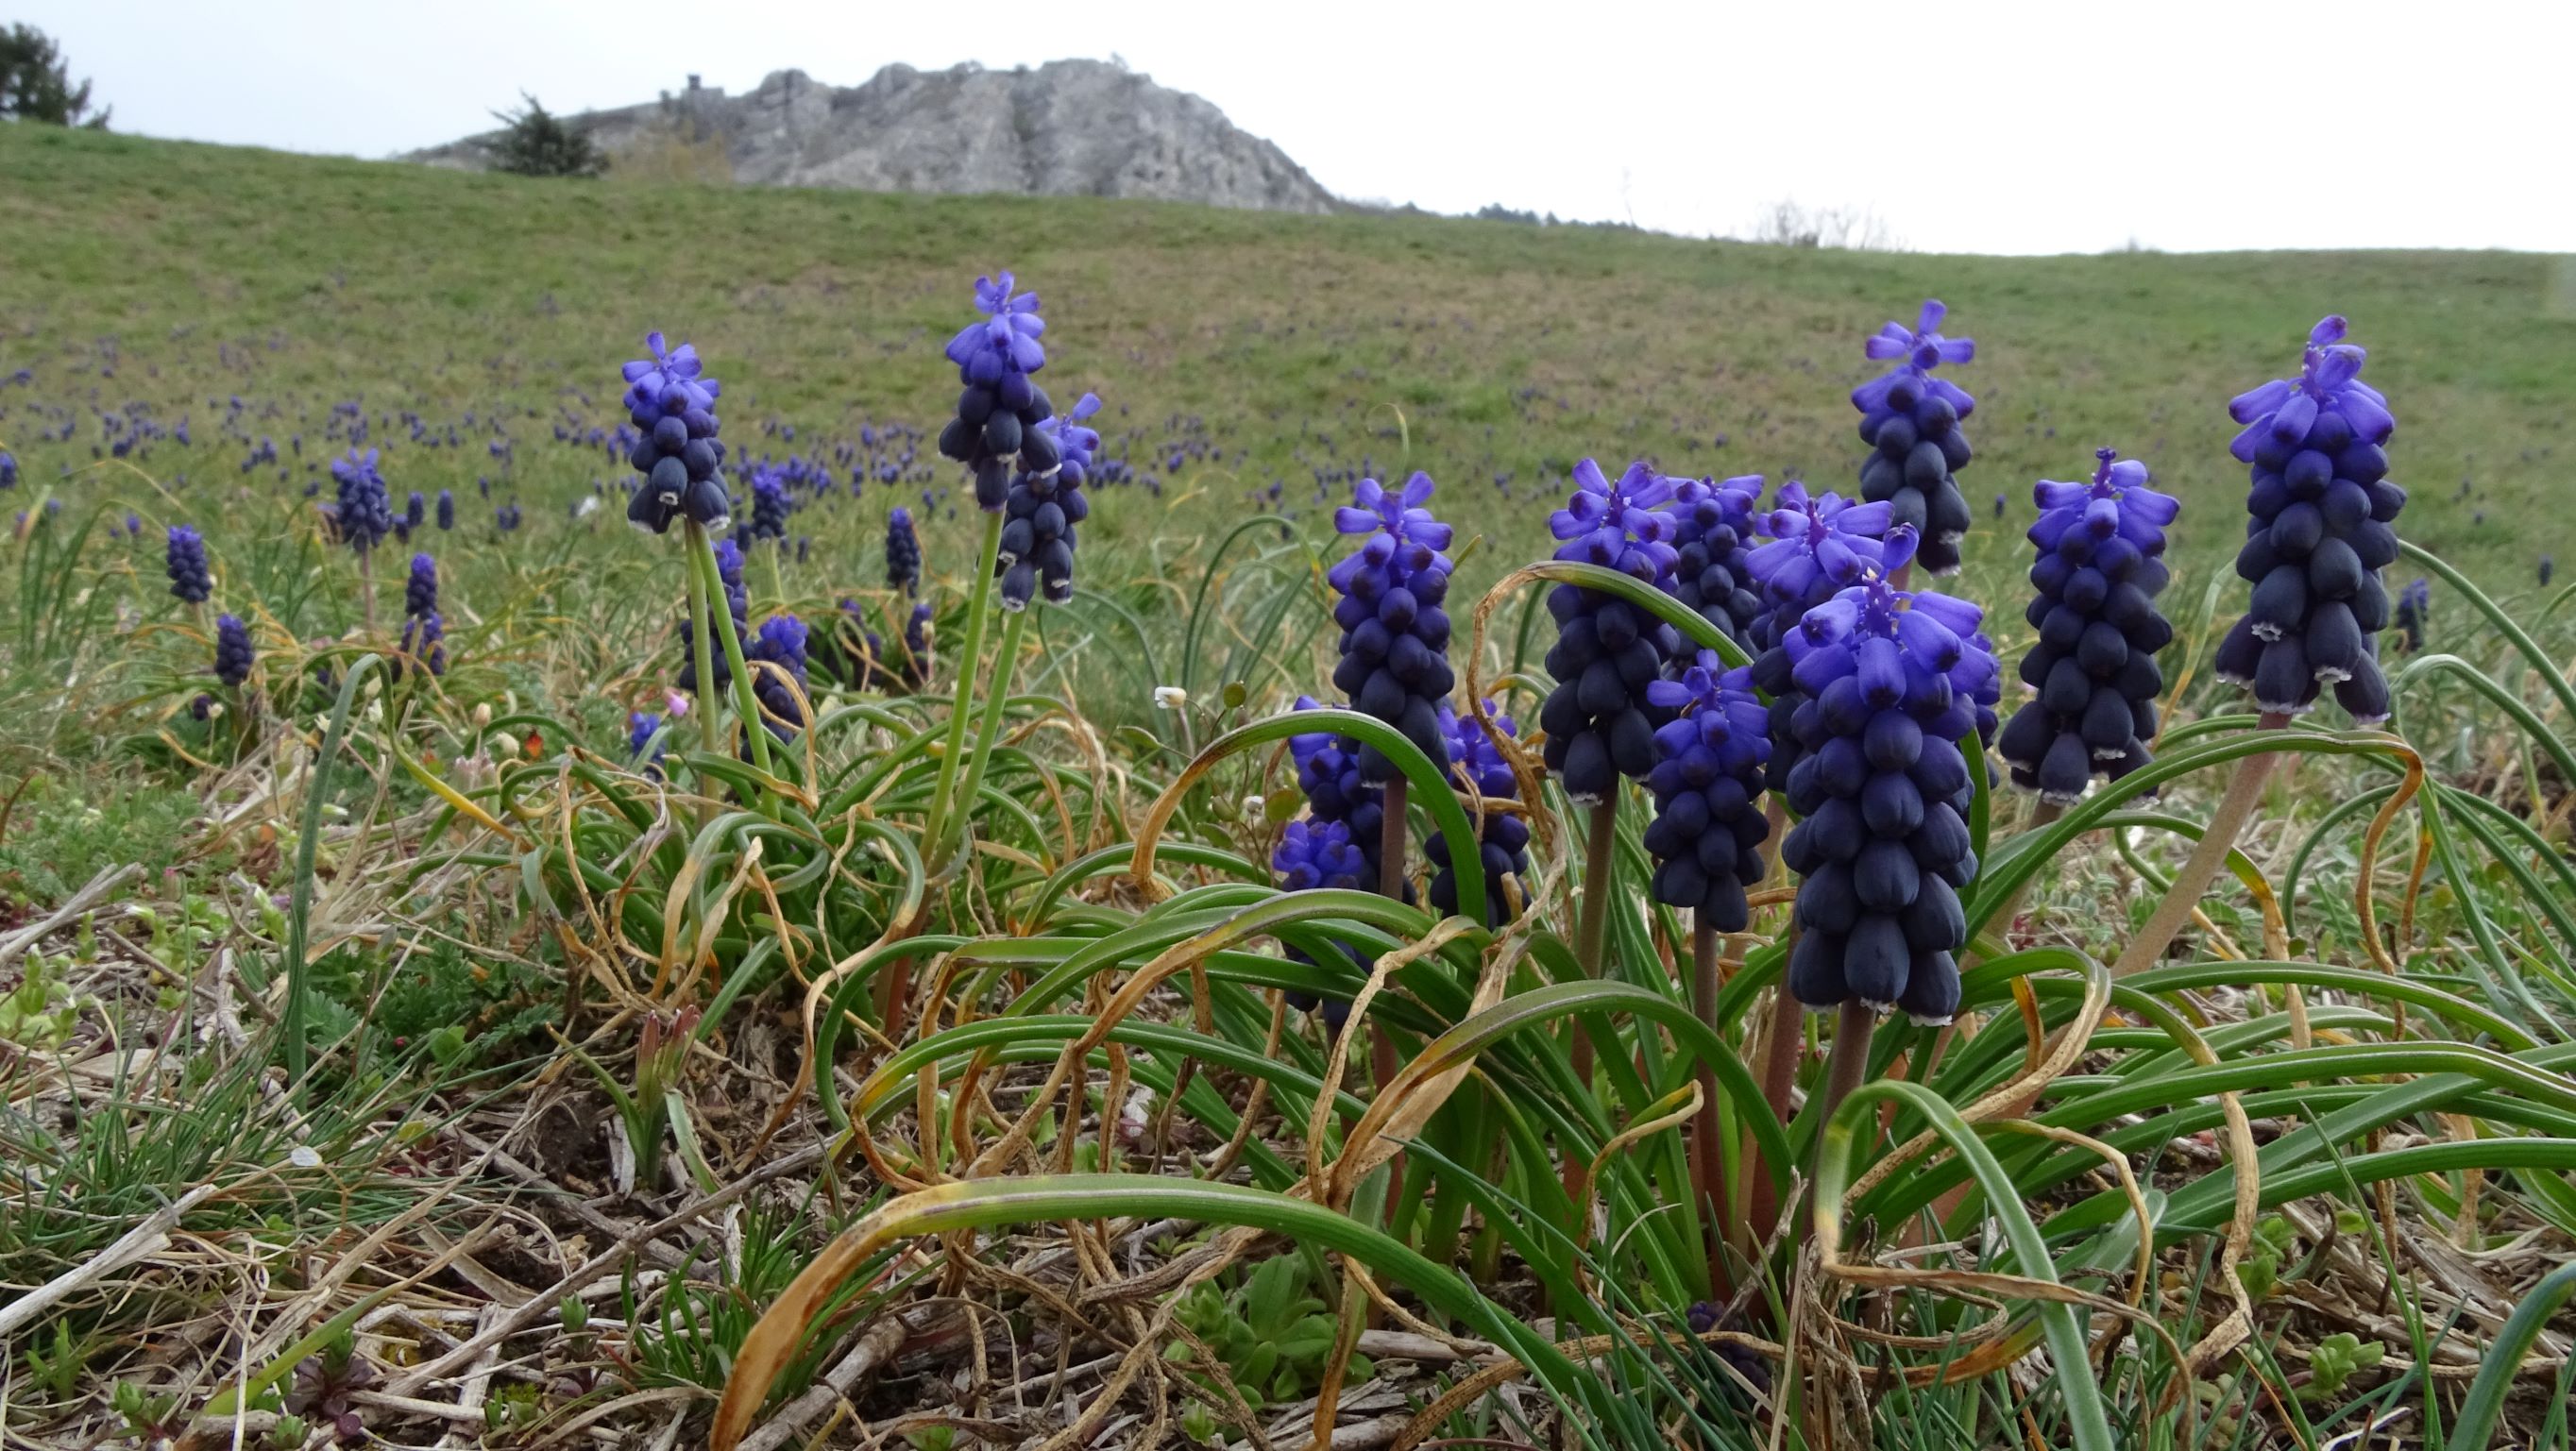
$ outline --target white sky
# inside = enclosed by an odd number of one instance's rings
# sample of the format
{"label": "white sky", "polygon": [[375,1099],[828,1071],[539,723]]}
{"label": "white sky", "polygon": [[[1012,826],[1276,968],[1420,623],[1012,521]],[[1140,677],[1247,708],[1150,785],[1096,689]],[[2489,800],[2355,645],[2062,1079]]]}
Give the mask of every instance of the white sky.
{"label": "white sky", "polygon": [[1917,251],[2094,252],[2136,242],[2164,249],[2434,246],[2576,251],[2576,188],[2567,183],[2576,5],[2569,0],[2369,0],[2009,4],[1932,0],[1602,0],[1434,5],[1395,0],[1084,0],[1031,4],[504,0],[17,0],[10,11],[54,34],[126,132],[378,157],[483,129],[526,88],[558,112],[647,101],[691,71],[738,93],[780,67],[853,86],[893,60],[933,69],[972,59],[991,67],[1115,53],[1162,83],[1202,94],[1342,195],[1465,212],[1490,203],[1692,234],[1741,234],[1774,201],[1870,209]]}

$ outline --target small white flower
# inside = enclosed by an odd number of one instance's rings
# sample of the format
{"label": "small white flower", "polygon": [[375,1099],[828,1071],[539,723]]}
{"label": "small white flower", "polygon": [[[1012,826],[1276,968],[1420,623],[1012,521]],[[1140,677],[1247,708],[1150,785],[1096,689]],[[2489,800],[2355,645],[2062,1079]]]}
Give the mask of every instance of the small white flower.
{"label": "small white flower", "polygon": [[317,1150],[308,1145],[299,1145],[291,1150],[289,1157],[290,1163],[297,1168],[312,1169],[321,1167],[323,1162],[322,1157]]}
{"label": "small white flower", "polygon": [[1153,693],[1155,707],[1159,710],[1173,710],[1186,706],[1189,698],[1186,690],[1179,686],[1156,686]]}

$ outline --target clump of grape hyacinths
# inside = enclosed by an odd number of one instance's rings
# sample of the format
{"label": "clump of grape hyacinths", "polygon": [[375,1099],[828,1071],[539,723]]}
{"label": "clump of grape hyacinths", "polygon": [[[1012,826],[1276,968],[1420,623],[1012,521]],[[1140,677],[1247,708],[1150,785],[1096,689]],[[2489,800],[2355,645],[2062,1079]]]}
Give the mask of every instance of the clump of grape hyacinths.
{"label": "clump of grape hyacinths", "polygon": [[443,620],[438,609],[438,579],[435,561],[427,552],[414,554],[406,584],[406,621],[402,636],[402,652],[420,662],[433,676],[443,676],[447,661],[443,641]]}
{"label": "clump of grape hyacinths", "polygon": [[362,554],[372,550],[393,530],[393,519],[387,487],[378,469],[379,451],[371,448],[363,451],[354,450],[332,461],[330,470],[337,485],[336,526],[340,539]]}
{"label": "clump of grape hyacinths", "polygon": [[1891,320],[1864,345],[1869,359],[1900,360],[1896,369],[1855,389],[1850,398],[1863,415],[1859,435],[1876,450],[1859,472],[1863,501],[1890,503],[1893,523],[1911,526],[1920,534],[1916,558],[1930,573],[1947,574],[1960,567],[1959,543],[1972,522],[1969,507],[1954,474],[1970,461],[1971,451],[1960,423],[1974,411],[1974,397],[1931,371],[1942,363],[1965,363],[1974,357],[1973,340],[1944,338],[1936,331],[1946,314],[1945,304],[1927,300],[1913,330]]}
{"label": "clump of grape hyacinths", "polygon": [[[627,517],[637,528],[659,535],[683,516],[709,530],[721,530],[730,523],[731,499],[719,473],[726,451],[714,410],[722,385],[706,375],[692,343],[670,348],[658,329],[645,336],[650,358],[625,362],[621,373],[628,386],[622,401],[639,436],[628,455],[628,464],[644,477],[629,504]],[[448,527],[449,499],[441,492],[441,528]]]}
{"label": "clump of grape hyacinths", "polygon": [[[1340,533],[1367,536],[1361,547],[1331,567],[1326,580],[1339,595],[1333,617],[1342,630],[1333,682],[1359,712],[1390,724],[1434,762],[1446,761],[1449,744],[1439,714],[1456,681],[1447,655],[1452,625],[1443,607],[1453,564],[1443,552],[1453,533],[1426,508],[1435,488],[1429,474],[1417,472],[1396,492],[1367,477],[1355,485],[1354,504],[1336,509],[1335,526]],[[1392,761],[1372,745],[1358,746],[1355,762],[1363,780],[1375,786],[1400,776]]]}
{"label": "clump of grape hyacinths", "polygon": [[917,594],[922,564],[922,553],[913,519],[907,507],[897,506],[891,512],[888,522],[885,551],[888,586],[903,592],[908,597]]}
{"label": "clump of grape hyacinths", "polygon": [[960,331],[947,346],[946,356],[959,367],[962,387],[956,413],[938,437],[939,453],[971,468],[978,506],[990,513],[1005,508],[1014,471],[1044,476],[1058,467],[1057,440],[1037,427],[1053,415],[1052,405],[1033,377],[1047,361],[1039,339],[1045,329],[1036,293],[1014,293],[1014,274],[1004,270],[995,277],[978,278],[974,301],[987,318]]}
{"label": "clump of grape hyacinths", "polygon": [[1755,474],[1721,480],[1682,480],[1675,485],[1672,510],[1676,559],[1672,594],[1739,644],[1747,643],[1748,633],[1763,604],[1759,589],[1747,566],[1755,542],[1754,507],[1765,481]]}
{"label": "clump of grape hyacinths", "polygon": [[2179,513],[2179,501],[2147,487],[2147,467],[2103,448],[2090,484],[2041,480],[2033,491],[2041,514],[2026,535],[2038,553],[2029,577],[2036,593],[2024,616],[2039,635],[2019,670],[2037,695],[2017,712],[1998,742],[2014,783],[2055,806],[2075,803],[2096,773],[2114,781],[2148,763],[2163,680],[2155,655],[2174,633],[2153,602],[2168,581],[2164,529]]}
{"label": "clump of grape hyacinths", "polygon": [[2247,541],[2236,560],[2239,575],[2255,584],[2249,610],[2225,635],[2213,663],[2220,679],[2251,687],[2262,712],[2286,716],[2310,710],[2327,684],[2357,725],[2377,725],[2389,715],[2389,692],[2377,660],[2376,637],[2389,623],[2388,601],[2378,571],[2397,557],[2396,519],[2406,500],[2405,490],[2387,479],[2386,445],[2395,425],[2382,394],[2360,380],[2365,350],[2345,341],[2346,319],[2330,315],[2312,329],[2299,377],[2271,381],[2232,400],[2230,415],[2244,425],[2230,451],[2252,467]]}
{"label": "clump of grape hyacinths", "polygon": [[1760,523],[1769,540],[1747,556],[1747,567],[1764,592],[1765,610],[1755,618],[1747,644],[1754,654],[1751,683],[1771,699],[1772,779],[1785,779],[1803,752],[1792,726],[1794,713],[1804,698],[1794,679],[1785,640],[1807,613],[1871,574],[1889,569],[1887,535],[1893,511],[1888,503],[1859,504],[1830,491],[1811,496],[1801,482],[1789,481],[1779,488],[1774,509]]}
{"label": "clump of grape hyacinths", "polygon": [[1658,681],[1649,688],[1649,699],[1676,715],[1656,732],[1658,759],[1647,780],[1657,811],[1642,840],[1656,863],[1652,884],[1657,901],[1694,911],[1696,926],[1722,932],[1743,932],[1750,921],[1746,892],[1766,871],[1759,849],[1769,832],[1761,804],[1771,747],[1768,712],[1752,691],[1750,670],[1728,669],[1714,651],[1702,651],[1677,679]]}
{"label": "clump of grape hyacinths", "polygon": [[171,525],[167,531],[165,565],[172,595],[186,604],[199,605],[210,600],[213,584],[207,554],[199,531],[189,525]]}
{"label": "clump of grape hyacinths", "polygon": [[[1544,661],[1557,682],[1541,706],[1545,762],[1577,805],[1606,802],[1620,776],[1643,778],[1654,766],[1654,727],[1647,712],[1647,688],[1681,652],[1681,635],[1671,624],[1606,592],[1560,582],[1546,597],[1560,634]],[[1678,553],[1669,541],[1674,519],[1656,508],[1672,496],[1672,481],[1635,462],[1614,485],[1591,458],[1577,463],[1568,507],[1551,514],[1551,531],[1562,542],[1554,558],[1611,568],[1669,593]]]}
{"label": "clump of grape hyacinths", "polygon": [[244,621],[227,612],[217,619],[214,664],[214,674],[225,686],[239,688],[247,681],[255,660],[255,651]]}
{"label": "clump of grape hyacinths", "polygon": [[1982,618],[1976,606],[1938,593],[1906,593],[1876,575],[1811,611],[1786,638],[1798,685],[1812,697],[1799,706],[1793,728],[1806,756],[1784,778],[1786,805],[1803,818],[1782,843],[1782,860],[1802,877],[1795,904],[1801,934],[1789,962],[1789,984],[1797,1000],[1814,1009],[1856,1000],[1879,1010],[1901,1009],[1922,1024],[1945,1023],[1957,1009],[1961,989],[1955,955],[1966,943],[1966,921],[1958,893],[1977,872],[1967,819],[1975,788],[1962,744],[1976,726],[1970,697],[1997,663],[1971,644]]}
{"label": "clump of grape hyacinths", "polygon": [[[1499,927],[1507,918],[1504,877],[1527,878],[1530,825],[1522,816],[1495,807],[1518,801],[1518,787],[1512,766],[1473,716],[1458,716],[1444,706],[1440,713],[1448,747],[1446,757],[1452,777],[1486,804],[1476,845],[1475,866],[1483,872],[1486,926]],[[1434,833],[1424,845],[1434,869],[1429,886],[1429,900],[1443,915],[1459,912],[1458,863],[1444,834]],[[1510,717],[1495,715],[1493,725],[1507,737],[1517,734]]]}
{"label": "clump of grape hyacinths", "polygon": [[1081,488],[1101,435],[1083,423],[1103,406],[1097,396],[1086,392],[1068,414],[1044,419],[1036,431],[1054,442],[1058,466],[1046,472],[1022,472],[1013,478],[1004,505],[1005,520],[995,564],[1003,609],[1020,610],[1041,590],[1047,603],[1060,604],[1071,600],[1076,526],[1087,517],[1088,505]]}

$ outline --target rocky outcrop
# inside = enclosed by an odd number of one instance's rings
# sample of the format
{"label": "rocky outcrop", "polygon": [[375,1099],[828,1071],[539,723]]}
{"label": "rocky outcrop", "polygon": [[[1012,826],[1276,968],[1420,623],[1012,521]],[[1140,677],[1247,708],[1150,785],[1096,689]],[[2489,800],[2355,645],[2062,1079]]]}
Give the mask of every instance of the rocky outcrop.
{"label": "rocky outcrop", "polygon": [[[636,160],[675,153],[720,159],[737,182],[915,192],[1078,195],[1184,201],[1232,208],[1321,213],[1337,209],[1336,200],[1275,145],[1236,127],[1211,103],[1113,63],[1070,59],[1007,72],[967,65],[932,73],[892,64],[860,87],[833,87],[796,70],[773,72],[745,96],[691,83],[657,101],[573,118],[615,159]],[[491,133],[411,155],[413,161],[472,169],[488,164]]]}

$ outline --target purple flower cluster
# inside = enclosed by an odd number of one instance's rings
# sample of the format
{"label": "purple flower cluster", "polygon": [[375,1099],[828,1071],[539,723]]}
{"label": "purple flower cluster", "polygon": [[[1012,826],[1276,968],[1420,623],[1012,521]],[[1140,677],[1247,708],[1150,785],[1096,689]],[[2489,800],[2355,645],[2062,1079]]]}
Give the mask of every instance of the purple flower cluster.
{"label": "purple flower cluster", "polygon": [[397,524],[397,534],[407,543],[412,531],[422,528],[427,519],[427,500],[420,490],[411,490],[408,494],[405,512]]}
{"label": "purple flower cluster", "polygon": [[166,568],[172,594],[181,601],[192,605],[205,603],[211,596],[213,585],[207,553],[200,532],[189,525],[173,525],[168,528],[165,554]]}
{"label": "purple flower cluster", "polygon": [[947,345],[946,356],[958,365],[963,386],[954,418],[945,426],[937,442],[940,453],[972,469],[978,506],[989,512],[1003,509],[1015,470],[1032,475],[1052,474],[1059,464],[1057,440],[1037,427],[1053,414],[1051,402],[1032,377],[1047,361],[1039,339],[1045,327],[1036,293],[1013,293],[1014,274],[1003,270],[998,276],[977,279],[975,303],[987,318],[960,331]]}
{"label": "purple flower cluster", "polygon": [[888,586],[909,596],[917,594],[922,566],[922,552],[911,513],[906,507],[896,506],[889,515],[885,549]]}
{"label": "purple flower cluster", "polygon": [[[1472,716],[1457,716],[1444,704],[1440,709],[1442,729],[1448,741],[1447,757],[1452,775],[1486,804],[1476,847],[1477,867],[1483,872],[1487,927],[1501,926],[1507,911],[1503,880],[1507,875],[1527,879],[1530,829],[1526,819],[1496,807],[1518,802],[1518,784],[1509,762]],[[1434,867],[1428,893],[1431,904],[1445,915],[1459,912],[1458,866],[1444,834],[1434,833],[1426,843],[1426,853]],[[1511,718],[1495,715],[1494,724],[1506,737],[1517,734]]]}
{"label": "purple flower cluster", "polygon": [[[1359,748],[1347,738],[1319,730],[1290,737],[1290,752],[1313,820],[1339,823],[1347,828],[1352,842],[1368,861],[1363,883],[1373,888],[1377,883],[1384,819],[1382,786],[1367,779],[1361,769]],[[1301,695],[1294,705],[1297,710],[1321,709],[1319,700]]]}
{"label": "purple flower cluster", "polygon": [[2147,488],[2147,467],[2104,448],[2090,484],[2040,481],[2033,492],[2041,513],[2027,534],[2038,555],[2029,577],[2037,592],[2025,615],[2039,637],[2021,664],[2021,679],[2037,692],[2002,733],[1999,745],[2015,784],[2061,806],[2079,799],[2094,774],[2117,780],[2147,763],[2164,679],[2155,658],[2174,633],[2153,602],[2168,581],[2164,529],[2180,511],[2176,499]]}
{"label": "purple flower cluster", "polygon": [[1677,715],[1655,733],[1659,759],[1648,777],[1657,812],[1644,837],[1645,848],[1657,861],[1652,887],[1657,901],[1697,913],[1697,924],[1723,932],[1741,932],[1750,923],[1746,889],[1760,880],[1766,868],[1758,850],[1769,831],[1760,803],[1771,746],[1767,711],[1753,693],[1749,670],[1727,670],[1714,651],[1703,651],[1677,680],[1656,681],[1647,692],[1653,703]]}
{"label": "purple flower cluster", "polygon": [[[1283,891],[1324,889],[1363,890],[1371,881],[1373,870],[1368,854],[1357,845],[1346,822],[1312,816],[1289,822],[1273,854],[1272,865]],[[1327,1025],[1337,1033],[1347,1015],[1348,1001],[1325,1003],[1314,995],[1291,990],[1283,994],[1291,1008],[1308,1013],[1323,1007]],[[1292,960],[1312,961],[1294,948],[1288,950]]]}
{"label": "purple flower cluster", "polygon": [[379,451],[370,447],[362,452],[354,449],[332,462],[330,470],[337,485],[336,528],[341,539],[361,553],[374,549],[394,528],[386,484],[378,470]]}
{"label": "purple flower cluster", "polygon": [[774,735],[783,740],[808,722],[800,699],[809,686],[808,659],[808,628],[802,619],[792,614],[779,614],[765,619],[745,647],[746,664],[752,667],[753,692]]}
{"label": "purple flower cluster", "polygon": [[1071,600],[1076,526],[1088,516],[1088,503],[1081,489],[1101,436],[1084,422],[1102,407],[1098,396],[1086,392],[1068,414],[1047,418],[1037,426],[1037,435],[1052,441],[1058,466],[1044,472],[1023,472],[1014,477],[1004,503],[1005,519],[996,560],[1002,607],[1021,610],[1042,589],[1045,601],[1057,605]]}
{"label": "purple flower cluster", "polygon": [[443,642],[443,619],[438,610],[439,585],[435,560],[427,553],[414,554],[406,584],[406,620],[401,639],[402,653],[420,662],[433,676],[443,676],[447,660]]}
{"label": "purple flower cluster", "polygon": [[[1359,711],[1393,726],[1434,762],[1445,761],[1450,743],[1438,715],[1456,680],[1447,656],[1452,626],[1444,607],[1452,565],[1444,552],[1453,531],[1425,508],[1435,488],[1428,474],[1416,472],[1399,491],[1388,491],[1376,479],[1362,478],[1355,488],[1355,504],[1336,509],[1335,526],[1340,533],[1367,536],[1360,548],[1331,567],[1326,580],[1339,594],[1333,617],[1342,630],[1334,682]],[[1364,780],[1381,785],[1399,773],[1376,747],[1362,745],[1355,760]]]}
{"label": "purple flower cluster", "polygon": [[237,688],[244,684],[250,675],[255,659],[255,651],[244,622],[228,612],[217,619],[214,667],[214,674],[225,686]]}
{"label": "purple flower cluster", "polygon": [[[627,518],[640,529],[663,535],[682,514],[706,529],[721,530],[730,523],[731,497],[719,474],[726,450],[713,409],[722,385],[706,375],[692,343],[667,349],[665,335],[657,330],[645,337],[651,358],[625,362],[621,373],[628,386],[622,401],[639,436],[628,453],[628,463],[644,478],[630,502]],[[450,527],[450,500],[443,490],[440,501],[440,527]]]}
{"label": "purple flower cluster", "polygon": [[1958,1007],[1959,977],[1954,954],[1966,944],[1966,924],[1958,892],[1978,870],[1966,821],[1975,789],[1962,743],[1976,728],[1972,694],[1998,669],[1993,656],[1972,644],[1982,618],[1977,606],[1933,592],[1906,593],[1875,577],[1809,612],[1786,639],[1797,683],[1805,694],[1792,727],[1806,754],[1785,777],[1785,804],[1803,818],[1782,843],[1782,860],[1802,877],[1795,908],[1802,932],[1789,966],[1789,986],[1802,1003],[1819,1008],[1854,999],[1882,1008],[1900,1008],[1922,1023],[1946,1023]]}
{"label": "purple flower cluster", "polygon": [[1761,475],[1748,475],[1721,480],[1681,480],[1673,494],[1674,544],[1677,556],[1671,593],[1739,644],[1746,643],[1751,625],[1762,608],[1762,596],[1749,568],[1749,557],[1756,543],[1755,504],[1765,483]]}
{"label": "purple flower cluster", "polygon": [[450,531],[454,528],[455,516],[454,498],[451,491],[443,488],[439,492],[436,503],[436,517],[438,526],[441,531]]}
{"label": "purple flower cluster", "polygon": [[[1545,761],[1572,800],[1584,805],[1607,801],[1620,775],[1642,779],[1655,765],[1654,726],[1648,714],[1646,690],[1681,652],[1681,635],[1668,623],[1605,592],[1559,583],[1546,598],[1560,633],[1544,662],[1557,682],[1541,706]],[[1656,508],[1673,496],[1673,482],[1634,462],[1614,485],[1590,458],[1574,468],[1575,489],[1566,508],[1551,514],[1551,531],[1562,542],[1554,558],[1608,567],[1670,592],[1679,553],[1669,541],[1675,519]]]}
{"label": "purple flower cluster", "polygon": [[751,482],[751,510],[741,536],[751,541],[770,540],[783,544],[788,530],[788,519],[794,507],[784,475],[774,467],[761,466],[754,469]]}
{"label": "purple flower cluster", "polygon": [[1894,370],[1855,389],[1851,401],[1863,414],[1859,435],[1876,450],[1859,472],[1863,500],[1891,504],[1893,523],[1911,526],[1921,537],[1917,558],[1931,573],[1948,574],[1960,566],[1959,544],[1971,522],[1970,509],[1954,475],[1972,456],[1961,422],[1974,411],[1975,399],[1949,381],[1932,375],[1942,363],[1964,363],[1974,357],[1973,340],[1944,338],[1936,331],[1946,314],[1945,304],[1927,300],[1913,330],[1891,320],[1865,344],[1866,355],[1873,360],[1898,360]]}
{"label": "purple flower cluster", "polygon": [[2230,445],[2235,457],[2252,465],[2247,542],[2237,558],[2237,572],[2255,585],[2249,610],[2230,630],[2216,653],[2215,670],[2222,680],[2251,687],[2263,712],[2292,715],[2310,709],[2327,684],[2357,724],[2376,725],[2389,715],[2389,692],[2377,662],[2376,635],[2389,624],[2388,602],[2378,571],[2398,556],[2394,522],[2407,499],[2405,491],[2389,480],[2385,446],[2395,426],[2383,395],[2359,379],[2366,351],[2344,341],[2346,322],[2330,315],[2312,329],[2299,378],[2274,380],[2231,401],[2230,415],[2245,427]]}

